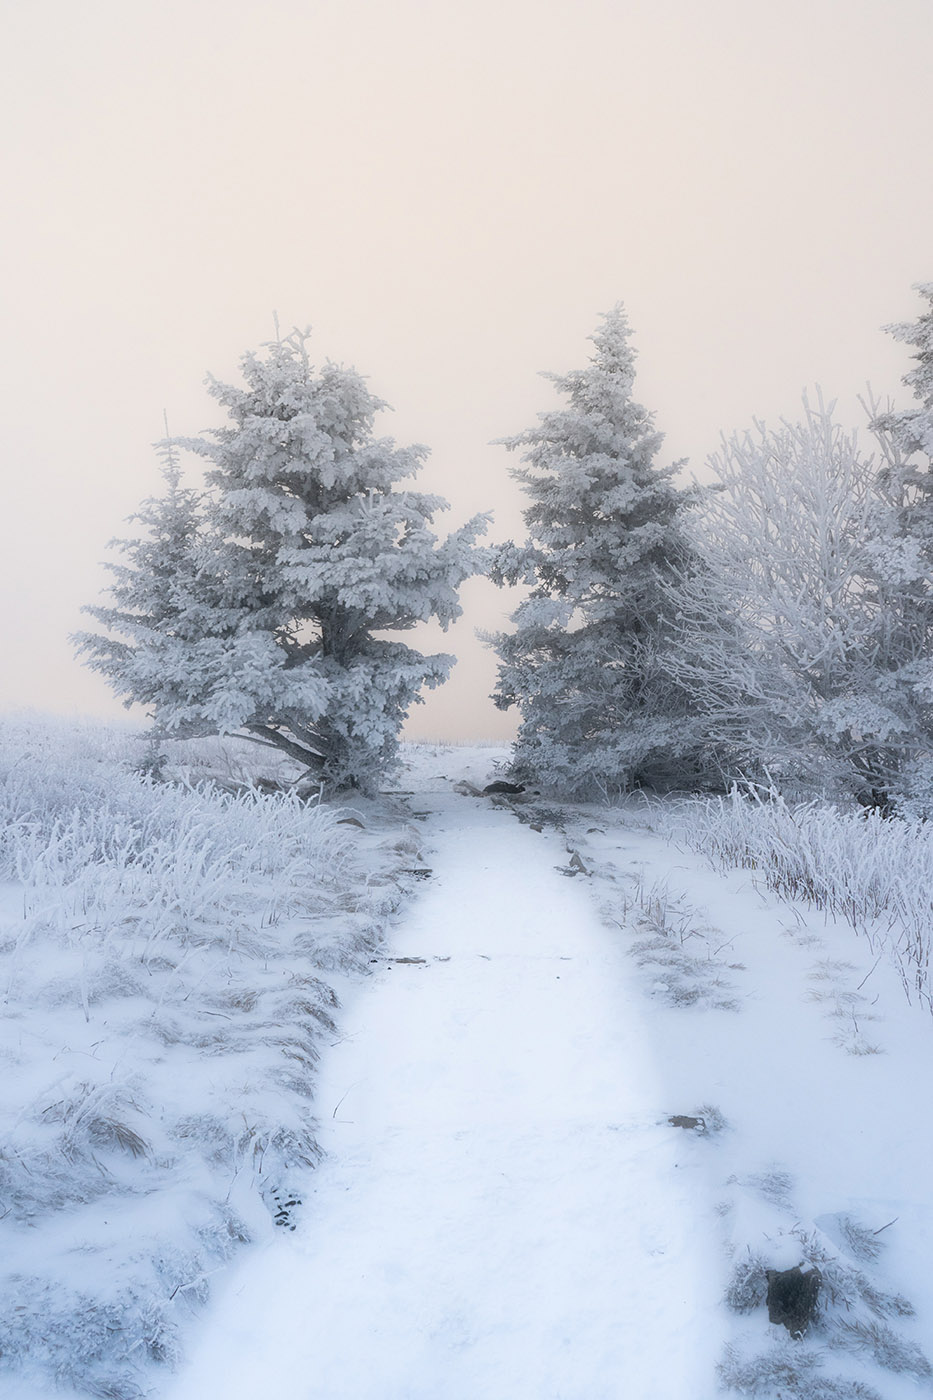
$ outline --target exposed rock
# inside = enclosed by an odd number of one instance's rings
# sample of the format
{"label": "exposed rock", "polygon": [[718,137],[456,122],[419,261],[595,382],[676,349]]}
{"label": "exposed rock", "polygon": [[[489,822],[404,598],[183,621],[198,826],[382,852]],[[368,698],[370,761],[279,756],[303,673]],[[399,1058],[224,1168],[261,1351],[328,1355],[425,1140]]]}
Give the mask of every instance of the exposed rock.
{"label": "exposed rock", "polygon": [[267,1200],[275,1225],[293,1232],[296,1230],[296,1223],[293,1217],[294,1209],[302,1204],[301,1198],[291,1194],[285,1194],[276,1187],[272,1187],[269,1193],[271,1200]]}
{"label": "exposed rock", "polygon": [[799,1265],[783,1271],[767,1270],[767,1301],[769,1320],[772,1324],[785,1326],[792,1337],[799,1338],[806,1333],[815,1315],[822,1276],[816,1268],[805,1272]]}
{"label": "exposed rock", "polygon": [[674,1115],[668,1118],[669,1124],[679,1128],[701,1132],[706,1131],[706,1125],[703,1117],[695,1117],[687,1115]]}

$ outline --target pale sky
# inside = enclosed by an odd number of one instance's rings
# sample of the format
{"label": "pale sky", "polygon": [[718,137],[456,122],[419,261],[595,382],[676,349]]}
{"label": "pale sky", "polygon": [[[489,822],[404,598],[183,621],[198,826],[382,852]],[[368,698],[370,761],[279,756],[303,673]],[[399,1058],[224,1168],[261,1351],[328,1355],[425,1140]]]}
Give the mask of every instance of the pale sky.
{"label": "pale sky", "polygon": [[[687,456],[698,475],[720,432],[796,412],[802,389],[819,382],[853,425],[866,379],[880,395],[910,398],[899,382],[911,362],[880,326],[920,314],[912,282],[933,280],[933,4],[924,0],[552,0],[143,0],[3,0],[0,39],[3,198],[0,402],[5,540],[0,552],[2,707],[120,714],[104,682],[74,661],[67,637],[103,586],[107,542],[159,480],[152,448],[167,410],[172,432],[191,435],[218,421],[202,377],[235,377],[239,355],[273,336],[273,322],[313,326],[312,356],[355,364],[395,410],[379,428],[433,451],[420,483],[451,500],[445,526],[486,508],[497,512],[491,539],[520,533],[521,494],[506,472],[513,459],[490,440],[524,429],[554,400],[538,371],[581,367],[601,311],[624,301],[639,352],[638,398],[654,410],[669,459]],[[478,580],[464,590],[466,617],[440,644],[462,658],[450,683],[413,714],[413,735],[499,738],[514,724],[490,705],[495,659],[473,640],[473,629],[501,627],[509,599]]]}

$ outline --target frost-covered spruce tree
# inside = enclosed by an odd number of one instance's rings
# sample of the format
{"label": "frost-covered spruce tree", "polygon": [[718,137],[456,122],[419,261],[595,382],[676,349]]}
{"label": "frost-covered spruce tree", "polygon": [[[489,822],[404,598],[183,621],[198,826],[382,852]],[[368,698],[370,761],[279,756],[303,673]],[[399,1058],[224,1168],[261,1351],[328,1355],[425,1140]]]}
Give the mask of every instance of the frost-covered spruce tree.
{"label": "frost-covered spruce tree", "polygon": [[596,350],[587,368],[561,376],[549,374],[568,406],[541,415],[538,426],[503,442],[508,449],[521,451],[524,466],[512,470],[532,502],[523,515],[530,536],[521,547],[509,542],[498,551],[492,574],[497,583],[529,583],[531,591],[513,615],[515,631],[491,638],[501,658],[495,702],[502,709],[517,705],[522,717],[512,765],[515,775],[555,792],[581,797],[610,795],[640,784],[693,782],[702,745],[701,725],[687,693],[660,663],[669,637],[667,584],[689,568],[690,552],[680,521],[689,495],[671,482],[680,464],[661,468],[656,461],[662,440],[650,413],[632,398],[635,354],[623,308],[616,306],[593,337]]}
{"label": "frost-covered spruce tree", "polygon": [[[220,678],[234,669],[241,673],[252,665],[253,672],[266,639],[243,628],[225,627],[226,607],[218,575],[206,570],[207,534],[200,494],[183,486],[177,452],[171,442],[165,441],[156,447],[163,463],[164,495],[146,501],[132,519],[144,528],[135,538],[110,542],[121,552],[122,560],[105,565],[112,574],[111,604],[84,609],[107,629],[105,633],[79,633],[75,638],[79,650],[129,704],[136,702],[148,707],[157,723],[181,737],[225,728],[228,704]],[[277,661],[273,651],[266,663]]]}
{"label": "frost-covered spruce tree", "polygon": [[881,492],[889,508],[888,523],[876,550],[876,568],[887,619],[886,685],[908,699],[917,722],[913,755],[903,763],[898,783],[901,797],[928,816],[933,810],[933,282],[915,287],[930,306],[915,322],[888,326],[893,337],[914,347],[915,368],[903,378],[913,390],[919,406],[875,415],[872,425],[887,460],[880,477]]}
{"label": "frost-covered spruce tree", "polygon": [[916,347],[913,357],[917,362],[917,367],[905,376],[903,382],[912,389],[920,403],[919,407],[886,413],[876,418],[876,426],[887,434],[897,444],[902,460],[919,455],[921,468],[933,473],[933,283],[916,284],[915,289],[929,302],[929,308],[914,323],[900,323],[886,328],[896,339]]}
{"label": "frost-covered spruce tree", "polygon": [[[97,617],[126,640],[83,637],[82,648],[128,702],[143,701],[161,730],[188,734],[238,732],[283,750],[329,788],[371,790],[396,758],[398,731],[421,690],[444,682],[454,660],[448,655],[425,656],[392,636],[434,617],[445,627],[459,615],[458,587],[478,566],[474,541],[485,525],[480,516],[439,543],[431,527],[434,514],[447,506],[441,498],[397,487],[417,472],[427,451],[374,436],[374,416],[383,406],[356,371],[328,363],[316,372],[308,360],[305,333],[296,333],[242,358],[243,386],[208,381],[209,391],[228,413],[229,424],[206,435],[176,442],[209,461],[202,525],[179,576],[177,605],[168,608],[154,583],[163,559],[169,498],[148,508],[152,540],[129,545],[129,571],[117,575],[114,609],[97,609]],[[159,666],[164,650],[179,662],[162,686]]]}
{"label": "frost-covered spruce tree", "polygon": [[893,584],[898,582],[905,623],[911,614],[915,625],[923,628],[923,641],[917,654],[928,652],[929,630],[933,625],[933,431],[933,283],[918,285],[917,290],[930,302],[930,309],[914,323],[890,325],[887,329],[897,339],[916,347],[917,367],[904,377],[904,383],[912,388],[921,406],[875,414],[872,425],[887,461],[879,479],[886,498],[894,512],[894,531],[888,533],[885,550]]}

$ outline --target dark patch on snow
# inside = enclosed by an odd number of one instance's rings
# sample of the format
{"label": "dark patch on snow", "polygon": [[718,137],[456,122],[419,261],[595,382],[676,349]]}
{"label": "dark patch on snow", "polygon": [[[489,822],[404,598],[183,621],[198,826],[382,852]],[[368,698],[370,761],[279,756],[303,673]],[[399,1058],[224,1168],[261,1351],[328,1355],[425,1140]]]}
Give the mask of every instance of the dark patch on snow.
{"label": "dark patch on snow", "polygon": [[802,1337],[810,1327],[816,1312],[821,1281],[820,1272],[814,1268],[805,1272],[799,1265],[783,1271],[767,1270],[768,1287],[766,1300],[771,1324],[785,1326],[792,1338]]}

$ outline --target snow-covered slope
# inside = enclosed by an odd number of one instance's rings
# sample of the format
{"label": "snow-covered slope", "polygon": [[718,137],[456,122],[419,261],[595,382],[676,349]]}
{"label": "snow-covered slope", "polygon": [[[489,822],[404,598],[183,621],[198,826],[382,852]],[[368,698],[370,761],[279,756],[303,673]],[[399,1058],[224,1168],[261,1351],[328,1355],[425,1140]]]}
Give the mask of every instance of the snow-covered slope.
{"label": "snow-covered slope", "polygon": [[[715,1109],[713,1132],[699,1135],[691,1150],[703,1156],[704,1196],[696,1208],[719,1217],[721,1247],[709,1261],[703,1289],[731,1304],[719,1321],[724,1343],[721,1378],[745,1395],[899,1399],[932,1379],[921,1348],[933,1339],[933,1288],[927,1262],[933,1249],[933,1196],[929,1175],[933,1128],[921,1106],[933,1074],[933,1026],[926,1011],[907,1002],[899,972],[845,924],[769,894],[748,871],[716,872],[701,855],[683,851],[616,814],[568,815],[564,832],[587,866],[589,884],[628,950],[650,1010],[650,1038],[667,1103],[688,1114],[707,1104]],[[817,1266],[822,1276],[819,1320],[806,1337],[792,1343],[785,1329],[768,1322],[765,1270]],[[716,1391],[710,1378],[702,1394]]]}
{"label": "snow-covered slope", "polygon": [[[507,755],[497,749],[414,746],[398,786],[410,823],[396,854],[415,893],[386,943],[368,951],[371,978],[342,979],[334,1033],[321,1043],[314,1137],[326,1153],[319,1166],[292,1172],[286,1230],[267,1229],[211,1278],[214,1297],[186,1328],[190,1354],[176,1374],[152,1365],[146,1379],[158,1400],[252,1400],[256,1393],[310,1400],[708,1400],[727,1391],[778,1400],[908,1400],[931,1384],[923,1348],[933,1339],[933,1193],[928,1182],[933,1138],[924,1103],[933,1072],[933,1026],[926,1011],[908,1004],[897,969],[848,927],[769,894],[749,871],[722,873],[617,810],[543,807],[527,792],[514,799],[470,795],[500,773]],[[819,1314],[799,1339],[767,1319],[767,1269],[820,1270]],[[42,1386],[10,1377],[3,1400],[37,1400]],[[363,859],[374,813],[359,813],[366,826],[341,828]],[[86,1261],[73,1253],[75,1279]]]}
{"label": "snow-covered slope", "polygon": [[665,1102],[640,997],[620,942],[602,923],[585,887],[561,875],[562,842],[534,833],[483,799],[418,794],[432,846],[433,878],[347,1014],[319,1090],[326,1161],[304,1206],[298,1230],[233,1275],[191,1366],[165,1394],[172,1400],[198,1400],[211,1393],[238,1400],[261,1393],[336,1400],[470,1400],[485,1396],[615,1400],[623,1382],[642,1400],[688,1395],[697,1370],[712,1370],[717,1300],[702,1284],[717,1233],[709,1211],[695,1209],[697,1167],[682,1135],[665,1123]]}
{"label": "snow-covered slope", "polygon": [[420,836],[397,819],[389,830],[285,797],[143,781],[131,768],[145,752],[133,735],[6,721],[0,727],[0,1066],[0,1394],[11,1397],[31,1378],[129,1400],[150,1363],[170,1364],[179,1356],[183,1335],[225,1262],[245,1241],[271,1236],[292,1177],[318,1160],[313,1095],[318,1055],[334,1034],[335,992],[352,969],[364,967],[407,880],[399,870],[417,857]]}
{"label": "snow-covered slope", "polygon": [[[210,1390],[240,1400],[262,1385],[300,1400],[411,1400],[504,1397],[525,1400],[692,1400],[724,1392],[829,1400],[902,1399],[930,1380],[921,1345],[932,1329],[933,1295],[926,1266],[933,1240],[933,1211],[926,1172],[933,1137],[917,1099],[933,1068],[933,1027],[905,998],[897,973],[844,927],[761,892],[747,873],[722,874],[637,825],[623,812],[542,809],[532,800],[451,795],[458,778],[480,786],[497,772],[494,752],[423,748],[410,756],[411,801],[423,818],[433,875],[367,987],[353,1000],[321,1084],[328,1153],[296,1232],[232,1276],[188,1369],[165,1391],[166,1400],[192,1400]],[[821,1270],[820,1316],[803,1339],[768,1321],[765,1272],[801,1265]],[[700,1118],[696,1129],[673,1126],[673,1116]]]}

